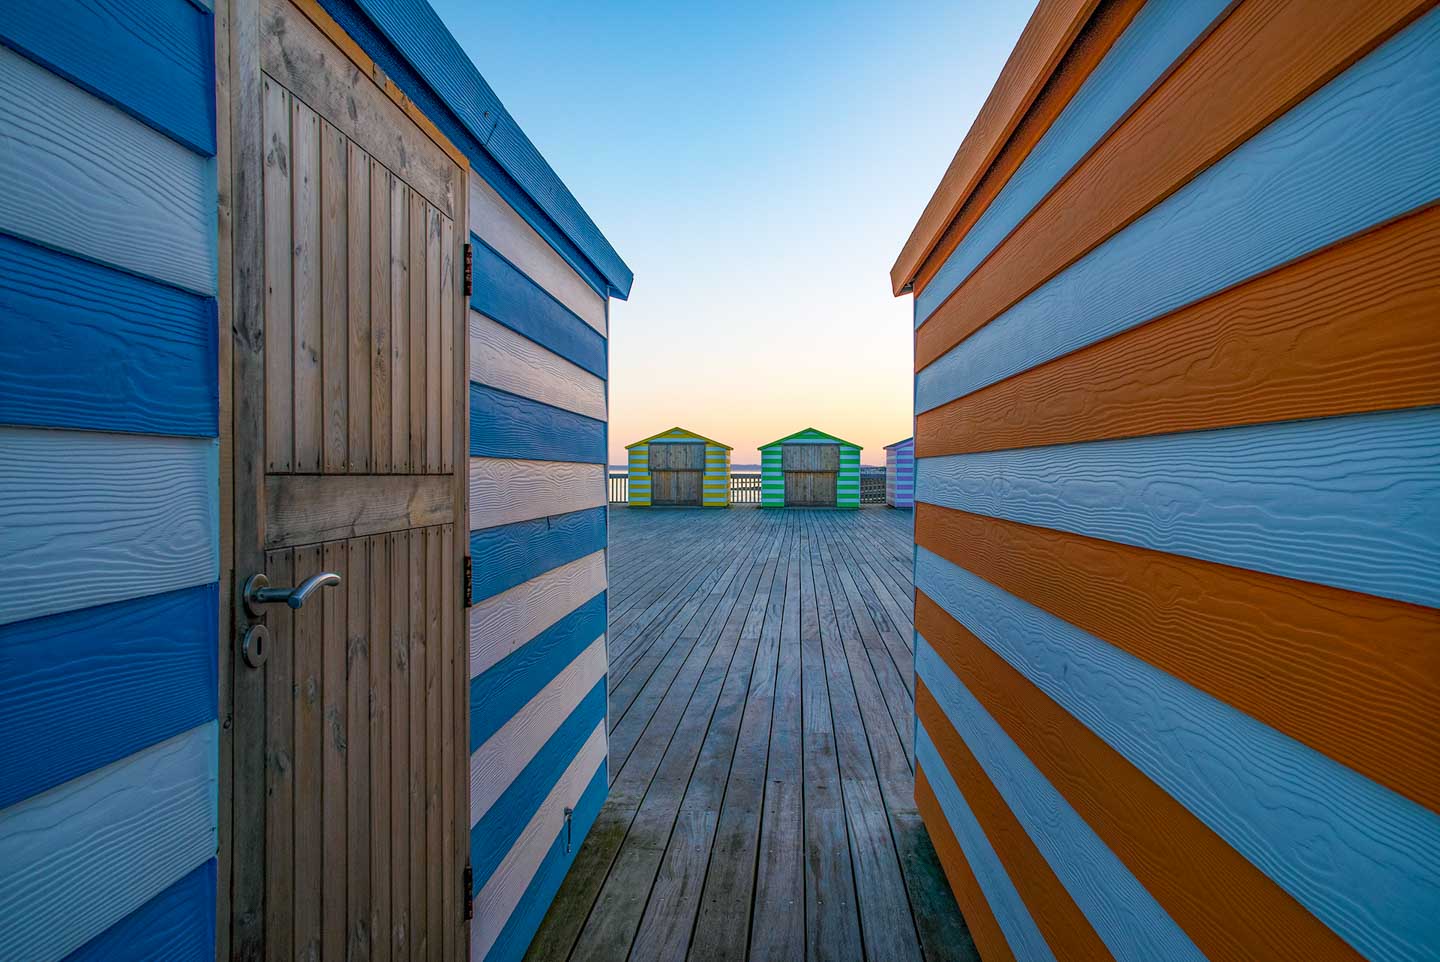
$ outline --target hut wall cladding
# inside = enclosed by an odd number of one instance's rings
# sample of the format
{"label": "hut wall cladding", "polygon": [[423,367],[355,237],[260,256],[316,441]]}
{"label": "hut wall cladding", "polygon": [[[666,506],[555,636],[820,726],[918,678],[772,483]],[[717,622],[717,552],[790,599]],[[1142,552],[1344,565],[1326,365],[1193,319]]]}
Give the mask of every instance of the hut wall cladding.
{"label": "hut wall cladding", "polygon": [[652,484],[650,445],[704,443],[704,461],[701,497],[701,507],[728,507],[730,503],[730,477],[731,448],[679,427],[628,446],[628,504],[632,507],[651,506]]}
{"label": "hut wall cladding", "polygon": [[1043,0],[891,277],[897,290],[915,290],[917,800],[984,958],[1435,959],[1440,936],[1440,309],[1440,12],[1429,2],[1344,3]]}
{"label": "hut wall cladding", "polygon": [[908,439],[886,446],[886,502],[890,507],[905,508],[914,508],[914,438]]}
{"label": "hut wall cladding", "polygon": [[7,0],[0,11],[0,365],[0,667],[0,959],[212,957],[214,950],[217,866],[219,545],[216,149],[212,16],[188,0]]}
{"label": "hut wall cladding", "polygon": [[830,444],[838,445],[838,471],[836,475],[836,507],[858,509],[860,505],[860,447],[849,442],[812,428],[808,428],[760,448],[762,464],[762,508],[782,508],[786,506],[785,485],[785,446],[792,445]]}

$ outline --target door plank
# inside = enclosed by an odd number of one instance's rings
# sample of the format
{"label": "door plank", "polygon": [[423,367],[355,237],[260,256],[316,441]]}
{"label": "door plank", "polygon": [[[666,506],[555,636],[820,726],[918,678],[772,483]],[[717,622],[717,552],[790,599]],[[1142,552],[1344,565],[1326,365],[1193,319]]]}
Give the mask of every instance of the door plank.
{"label": "door plank", "polygon": [[266,540],[269,546],[292,545],[367,535],[450,522],[453,516],[453,477],[440,476],[423,477],[372,475],[346,476],[304,476],[273,476],[267,485],[266,500],[267,519]]}
{"label": "door plank", "polygon": [[426,890],[429,959],[439,962],[443,944],[444,917],[442,912],[441,881],[443,862],[440,789],[441,781],[441,760],[446,736],[441,730],[441,680],[447,640],[443,633],[443,584],[442,533],[438,527],[425,528],[427,624],[425,756],[426,786],[425,794]]}
{"label": "door plank", "polygon": [[425,208],[426,216],[426,320],[425,324],[426,374],[425,388],[426,434],[426,472],[433,473],[439,472],[441,461],[441,426],[440,403],[442,383],[448,380],[441,368],[441,280],[442,274],[440,214],[428,204]]}
{"label": "door plank", "polygon": [[424,959],[427,949],[427,908],[425,884],[426,844],[426,814],[424,802],[426,693],[425,689],[427,656],[426,573],[423,528],[409,531],[409,635],[410,639],[409,704],[409,776],[407,787],[410,816],[407,828],[409,832],[409,899],[410,903],[411,959]]}
{"label": "door plank", "polygon": [[371,374],[370,361],[372,337],[371,304],[371,213],[370,157],[353,142],[348,144],[347,192],[348,266],[348,421],[349,470],[353,473],[368,473],[371,469]]}
{"label": "door plank", "polygon": [[455,353],[456,340],[465,336],[457,327],[457,313],[463,320],[465,312],[456,310],[455,257],[456,250],[454,221],[441,215],[441,245],[440,304],[441,357],[438,375],[441,383],[440,414],[441,448],[440,471],[445,474],[453,473],[455,464],[454,411],[456,382],[463,367],[457,368]]}
{"label": "door plank", "polygon": [[440,793],[441,845],[441,888],[443,917],[441,957],[447,961],[456,959],[457,883],[461,876],[456,869],[457,859],[455,826],[456,792],[456,756],[452,748],[454,740],[449,734],[455,732],[455,698],[457,599],[455,568],[454,526],[447,524],[441,530],[441,563],[444,574],[440,602],[444,659],[440,681],[441,717],[437,750],[441,763]]}
{"label": "door plank", "polygon": [[[293,691],[295,730],[293,762],[295,767],[294,832],[295,877],[294,884],[295,956],[318,959],[321,951],[321,897],[324,873],[320,841],[324,831],[321,693],[322,681],[322,604],[309,604],[295,613]],[[297,582],[320,571],[321,558],[319,546],[295,549],[293,575]]]}
{"label": "door plank", "polygon": [[370,680],[369,705],[371,794],[373,801],[370,817],[370,869],[373,902],[369,921],[374,962],[389,962],[393,940],[391,933],[391,750],[392,738],[391,715],[391,667],[393,663],[395,638],[391,616],[391,585],[393,581],[393,535],[370,537]]}
{"label": "door plank", "polygon": [[265,298],[264,303],[266,462],[269,472],[290,471],[293,453],[293,349],[291,229],[291,99],[284,89],[266,77],[263,83],[264,104],[263,111],[264,167],[263,173]]}
{"label": "door plank", "polygon": [[371,540],[362,538],[345,542],[347,571],[345,583],[348,629],[343,641],[347,687],[345,728],[346,738],[348,903],[346,917],[346,959],[367,960],[371,957],[370,932],[371,897],[369,842],[372,774],[369,767],[370,755],[369,705],[370,701],[370,648],[374,641],[370,617],[371,583]]}
{"label": "door plank", "polygon": [[[265,802],[267,809],[265,847],[270,854],[265,862],[266,958],[293,959],[294,863],[294,852],[293,812],[295,799],[293,661],[295,648],[294,617],[289,608],[274,608],[266,616],[272,636],[271,652],[265,666],[266,683],[265,754],[266,787]],[[266,553],[266,569],[276,584],[293,584],[293,551],[279,550]]]}
{"label": "door plank", "polygon": [[346,639],[348,632],[348,604],[346,596],[349,574],[344,543],[331,541],[321,547],[322,570],[338,573],[342,580],[340,585],[322,591],[307,604],[321,606],[322,627],[320,736],[322,745],[322,786],[323,838],[321,848],[321,910],[322,958],[341,958],[346,946],[346,916],[348,903],[346,754],[347,744],[344,727],[347,716]]}
{"label": "door plank", "polygon": [[411,272],[409,233],[410,190],[399,178],[391,178],[391,372],[392,470],[398,473],[408,473],[410,464],[410,391],[409,384],[410,308],[409,281]]}
{"label": "door plank", "polygon": [[412,532],[396,532],[391,543],[392,640],[393,656],[391,681],[392,797],[390,835],[392,850],[391,864],[392,898],[392,942],[394,958],[399,962],[410,958],[410,887],[409,882],[411,814],[409,800],[410,768],[409,734],[410,716],[409,706],[411,646],[409,604],[410,541]]}
{"label": "door plank", "polygon": [[390,200],[394,176],[372,158],[369,179],[371,219],[370,247],[371,301],[371,443],[374,472],[387,473],[391,470],[393,442],[391,419],[392,386],[392,294],[392,209]]}
{"label": "door plank", "polygon": [[409,464],[411,472],[422,473],[425,469],[426,441],[426,301],[426,227],[427,205],[420,194],[410,191],[408,198],[409,297],[408,306],[409,334],[408,354],[409,362]]}
{"label": "door plank", "polygon": [[295,442],[294,470],[303,473],[316,473],[321,467],[323,401],[321,374],[322,329],[321,224],[320,121],[316,114],[301,102],[292,99],[292,232],[294,329],[293,344],[294,383],[293,413]]}
{"label": "door plank", "polygon": [[327,473],[345,471],[348,467],[349,314],[348,305],[348,143],[343,133],[322,119],[320,149],[321,245],[319,259],[321,270],[322,359],[321,370],[323,404],[322,439],[323,468]]}

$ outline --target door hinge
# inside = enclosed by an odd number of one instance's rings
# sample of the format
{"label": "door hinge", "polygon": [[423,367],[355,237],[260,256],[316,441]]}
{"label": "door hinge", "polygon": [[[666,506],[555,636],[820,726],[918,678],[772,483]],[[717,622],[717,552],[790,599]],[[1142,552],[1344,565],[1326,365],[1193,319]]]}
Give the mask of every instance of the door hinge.
{"label": "door hinge", "polygon": [[468,298],[473,294],[473,246],[467,242],[464,246],[463,259],[463,292],[465,297]]}
{"label": "door hinge", "polygon": [[473,592],[473,567],[472,556],[468,555],[464,555],[463,568],[463,583],[464,607],[468,609],[472,606],[473,602],[472,598]]}
{"label": "door hinge", "polygon": [[473,869],[471,861],[467,859],[463,875],[464,899],[464,919],[468,921],[473,919],[474,909],[474,888]]}

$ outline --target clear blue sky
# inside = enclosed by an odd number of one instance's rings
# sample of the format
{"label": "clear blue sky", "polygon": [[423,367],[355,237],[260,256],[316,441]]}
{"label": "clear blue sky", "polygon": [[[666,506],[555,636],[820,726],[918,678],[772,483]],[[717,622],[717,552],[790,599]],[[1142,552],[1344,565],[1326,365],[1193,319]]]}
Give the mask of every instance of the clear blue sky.
{"label": "clear blue sky", "polygon": [[524,3],[430,0],[499,96],[637,275],[631,300],[612,304],[611,377],[611,462],[623,464],[623,445],[677,423],[735,446],[735,462],[755,462],[757,445],[811,425],[864,445],[864,463],[883,463],[882,447],[911,433],[911,299],[891,297],[887,271],[989,91],[1034,5],[1033,0],[969,2],[589,3],[576,0],[528,0]]}

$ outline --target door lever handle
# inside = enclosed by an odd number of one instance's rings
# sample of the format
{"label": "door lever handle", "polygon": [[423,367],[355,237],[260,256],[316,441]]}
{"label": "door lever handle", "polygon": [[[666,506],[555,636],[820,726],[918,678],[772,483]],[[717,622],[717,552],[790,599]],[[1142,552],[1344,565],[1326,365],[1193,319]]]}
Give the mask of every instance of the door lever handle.
{"label": "door lever handle", "polygon": [[307,579],[295,588],[270,587],[268,577],[262,573],[253,574],[244,585],[242,596],[248,612],[257,616],[262,613],[257,609],[262,605],[283,603],[296,610],[302,609],[308,598],[322,588],[340,585],[342,580],[340,575],[332,572],[323,572]]}

